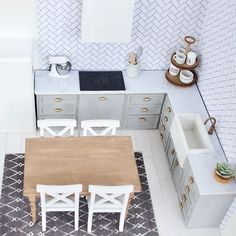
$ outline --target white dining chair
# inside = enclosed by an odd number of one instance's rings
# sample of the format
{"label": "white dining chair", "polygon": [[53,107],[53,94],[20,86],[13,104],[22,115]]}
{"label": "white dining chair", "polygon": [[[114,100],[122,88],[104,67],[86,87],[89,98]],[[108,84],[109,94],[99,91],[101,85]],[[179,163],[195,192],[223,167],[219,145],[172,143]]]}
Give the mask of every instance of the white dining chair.
{"label": "white dining chair", "polygon": [[79,200],[80,192],[82,192],[82,184],[64,185],[44,185],[38,184],[36,188],[37,188],[37,192],[41,193],[40,194],[41,205],[42,223],[42,231],[46,231],[46,212],[71,211],[75,212],[74,213],[74,229],[78,231],[79,211]]}
{"label": "white dining chair", "polygon": [[[69,132],[70,136],[74,136],[74,130],[77,124],[76,120],[74,119],[46,119],[42,120],[39,120],[38,119],[37,124],[40,129],[40,137],[44,137],[45,135],[45,131],[46,131],[51,135],[57,137],[59,137]],[[54,128],[59,128],[57,127],[61,128],[59,131]]]}
{"label": "white dining chair", "polygon": [[[120,127],[120,121],[118,120],[100,119],[96,120],[87,120],[81,121],[81,127],[83,130],[82,136],[87,136],[89,133],[93,135],[94,136],[104,136],[109,134],[114,135],[116,134],[116,129]],[[98,128],[100,129],[98,130],[94,130]]]}
{"label": "white dining chair", "polygon": [[119,227],[119,231],[123,231],[125,218],[127,209],[128,206],[130,193],[131,193],[135,190],[134,189],[133,185],[113,186],[103,186],[89,185],[88,189],[91,194],[91,195],[87,197],[88,201],[89,212],[88,215],[88,222],[87,229],[88,233],[91,233],[92,227],[92,225],[93,213],[112,212],[119,212],[120,214]]}

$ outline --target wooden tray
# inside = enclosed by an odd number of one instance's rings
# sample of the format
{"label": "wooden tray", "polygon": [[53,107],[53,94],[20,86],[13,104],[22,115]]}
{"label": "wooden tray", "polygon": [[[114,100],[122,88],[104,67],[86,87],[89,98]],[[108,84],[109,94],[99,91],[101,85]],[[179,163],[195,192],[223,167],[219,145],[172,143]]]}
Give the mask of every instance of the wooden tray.
{"label": "wooden tray", "polygon": [[196,72],[193,70],[190,71],[194,74],[193,82],[192,80],[192,82],[187,84],[180,81],[179,76],[180,75],[174,76],[169,73],[169,69],[168,69],[165,74],[166,79],[173,84],[175,84],[175,85],[184,87],[193,85],[194,84],[195,84],[198,78]]}
{"label": "wooden tray", "polygon": [[225,184],[223,183],[228,183],[232,181],[233,179],[233,177],[227,178],[223,178],[220,176],[215,172],[214,171],[214,176],[217,181],[217,182],[221,183]]}
{"label": "wooden tray", "polygon": [[171,59],[171,63],[178,68],[183,69],[189,70],[193,69],[197,67],[199,63],[198,56],[194,65],[187,65],[186,63],[184,64],[179,64],[175,61],[173,57],[175,54],[176,53],[172,54]]}

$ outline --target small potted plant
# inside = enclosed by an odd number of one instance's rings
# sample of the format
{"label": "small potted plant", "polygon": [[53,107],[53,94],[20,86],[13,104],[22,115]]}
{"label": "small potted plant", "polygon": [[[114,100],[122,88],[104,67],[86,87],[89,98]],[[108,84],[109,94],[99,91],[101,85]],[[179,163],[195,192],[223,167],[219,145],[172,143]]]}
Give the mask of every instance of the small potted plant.
{"label": "small potted plant", "polygon": [[215,171],[216,175],[216,179],[220,182],[226,183],[230,181],[236,174],[236,166],[232,164],[227,162],[222,162],[224,163],[217,163]]}

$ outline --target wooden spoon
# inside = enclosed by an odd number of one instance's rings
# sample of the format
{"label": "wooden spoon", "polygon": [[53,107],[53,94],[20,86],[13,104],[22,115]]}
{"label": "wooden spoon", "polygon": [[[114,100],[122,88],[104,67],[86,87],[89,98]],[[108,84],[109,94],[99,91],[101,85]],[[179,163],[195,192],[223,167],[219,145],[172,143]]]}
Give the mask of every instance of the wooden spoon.
{"label": "wooden spoon", "polygon": [[133,52],[132,51],[129,55],[129,63],[135,65],[136,63],[136,54]]}

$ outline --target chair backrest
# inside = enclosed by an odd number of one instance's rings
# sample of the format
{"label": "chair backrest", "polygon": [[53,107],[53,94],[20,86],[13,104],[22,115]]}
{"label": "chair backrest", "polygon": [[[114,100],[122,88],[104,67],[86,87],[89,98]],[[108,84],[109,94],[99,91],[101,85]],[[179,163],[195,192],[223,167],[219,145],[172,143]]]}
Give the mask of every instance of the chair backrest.
{"label": "chair backrest", "polygon": [[[89,133],[93,135],[94,136],[101,136],[108,135],[110,132],[112,136],[116,134],[116,128],[119,128],[120,126],[120,121],[118,120],[83,120],[85,121],[81,121],[81,128],[83,129],[83,133],[82,136],[87,136],[88,134]],[[100,129],[99,132],[94,129],[95,128],[105,128],[101,131]]]}
{"label": "chair backrest", "polygon": [[38,193],[40,193],[41,205],[42,209],[46,211],[72,211],[76,209],[79,205],[79,195],[81,191],[82,193],[82,184],[64,185],[44,185],[38,184],[36,188]]}
{"label": "chair backrest", "polygon": [[103,186],[89,185],[89,191],[91,194],[90,200],[90,204],[89,208],[90,208],[95,212],[119,212],[126,211],[127,206],[129,198],[129,194],[133,192],[134,190],[134,186],[132,185],[112,186]]}
{"label": "chair backrest", "polygon": [[[57,137],[64,135],[67,132],[71,133],[70,134],[70,136],[74,136],[74,129],[76,126],[76,120],[74,119],[46,119],[42,120],[39,120],[38,119],[37,124],[40,129],[40,136],[43,137],[45,136],[45,131],[46,131],[51,135]],[[58,127],[63,128],[57,132],[51,128],[52,127]]]}

